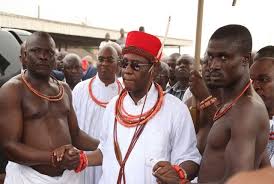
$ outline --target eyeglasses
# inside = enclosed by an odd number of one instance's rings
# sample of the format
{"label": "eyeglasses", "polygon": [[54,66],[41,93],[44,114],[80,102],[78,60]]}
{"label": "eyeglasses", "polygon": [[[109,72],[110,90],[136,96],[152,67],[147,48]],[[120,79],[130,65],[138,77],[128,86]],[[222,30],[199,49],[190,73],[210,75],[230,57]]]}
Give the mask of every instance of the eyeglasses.
{"label": "eyeglasses", "polygon": [[152,64],[144,64],[138,63],[141,61],[136,60],[132,60],[130,61],[126,58],[124,58],[120,60],[119,64],[121,68],[127,68],[127,67],[129,64],[131,68],[136,71],[140,71],[141,67],[146,66],[152,66]]}
{"label": "eyeglasses", "polygon": [[111,56],[108,57],[100,56],[98,58],[99,63],[103,63],[105,61],[109,63],[111,63],[115,62],[115,58]]}

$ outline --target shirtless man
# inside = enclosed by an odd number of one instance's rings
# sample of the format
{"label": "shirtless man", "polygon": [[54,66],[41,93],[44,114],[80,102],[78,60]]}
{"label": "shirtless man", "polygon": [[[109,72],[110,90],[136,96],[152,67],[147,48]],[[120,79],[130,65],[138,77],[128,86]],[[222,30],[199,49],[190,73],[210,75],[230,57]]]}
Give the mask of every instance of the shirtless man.
{"label": "shirtless man", "polygon": [[214,123],[212,126],[207,139],[207,144],[203,156],[198,178],[199,183],[223,183],[231,176],[241,171],[252,170],[259,167],[268,139],[268,131],[269,125],[267,112],[262,100],[255,92],[251,84],[249,73],[249,61],[251,56],[252,42],[251,34],[245,26],[237,25],[227,25],[216,30],[209,40],[208,47],[206,52],[212,85],[218,88],[223,88],[222,103],[220,108],[214,116]]}
{"label": "shirtless man", "polygon": [[[49,34],[42,32],[35,32],[27,39],[25,52],[26,64],[27,69],[23,73],[16,76],[3,86],[0,91],[0,125],[1,145],[10,161],[7,167],[5,184],[22,183],[28,184],[33,183],[41,183],[45,184],[58,183],[77,183],[78,175],[72,171],[68,171],[78,167],[79,163],[79,152],[74,150],[73,146],[81,150],[92,150],[96,149],[98,145],[98,141],[91,138],[79,129],[75,113],[72,106],[71,91],[67,84],[57,81],[49,76],[55,64],[55,42]],[[62,161],[58,162],[56,156],[54,156],[55,149],[62,148],[64,145],[70,145],[70,149],[64,153]]]}

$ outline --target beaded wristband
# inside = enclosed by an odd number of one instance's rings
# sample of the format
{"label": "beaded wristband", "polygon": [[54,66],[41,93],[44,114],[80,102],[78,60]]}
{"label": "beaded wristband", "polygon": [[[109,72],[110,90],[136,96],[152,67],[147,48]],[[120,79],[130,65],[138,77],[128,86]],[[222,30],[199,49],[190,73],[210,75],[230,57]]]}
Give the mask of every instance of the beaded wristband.
{"label": "beaded wristband", "polygon": [[85,169],[88,165],[88,159],[86,154],[82,151],[80,153],[80,162],[78,166],[74,171],[77,173],[78,173]]}
{"label": "beaded wristband", "polygon": [[173,168],[177,173],[179,177],[182,181],[181,180],[180,184],[185,184],[185,183],[187,179],[187,175],[186,171],[179,166],[177,165],[172,165]]}
{"label": "beaded wristband", "polygon": [[213,98],[211,94],[210,96],[209,96],[205,99],[200,102],[200,105],[208,101],[212,98]]}
{"label": "beaded wristband", "polygon": [[200,103],[200,104],[199,108],[202,109],[204,109],[215,103],[217,100],[218,99],[214,97],[212,98],[211,98],[207,101],[203,103]]}

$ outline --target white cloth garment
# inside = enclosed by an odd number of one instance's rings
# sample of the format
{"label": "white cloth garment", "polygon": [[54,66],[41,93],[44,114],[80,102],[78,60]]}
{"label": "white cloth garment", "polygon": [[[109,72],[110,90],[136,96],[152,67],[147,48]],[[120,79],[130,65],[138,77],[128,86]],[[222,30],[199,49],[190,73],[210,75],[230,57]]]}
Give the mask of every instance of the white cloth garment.
{"label": "white cloth garment", "polygon": [[191,92],[189,87],[188,87],[185,92],[183,96],[182,102],[186,103],[187,100],[193,96],[193,94]]}
{"label": "white cloth garment", "polygon": [[81,184],[80,181],[80,174],[73,171],[65,170],[62,176],[54,177],[48,176],[40,173],[30,167],[18,164],[13,162],[9,162],[6,168],[6,175],[5,179],[4,184]]}
{"label": "white cloth garment", "polygon": [[[100,132],[102,131],[102,121],[105,108],[98,105],[92,100],[89,94],[89,84],[92,79],[88,79],[77,84],[74,89],[72,93],[73,102],[73,106],[76,113],[77,118],[80,129],[81,129],[94,138],[99,139]],[[100,80],[97,73],[95,80],[92,83],[92,91],[94,96],[99,100],[103,102],[107,102],[111,100],[114,96],[118,95],[118,85],[116,82],[107,86]],[[92,167],[86,168],[84,172],[82,172],[83,178],[83,184],[98,184],[99,180],[101,176],[102,172],[101,165],[96,167]]]}
{"label": "white cloth garment", "polygon": [[[190,160],[200,164],[201,156],[196,146],[197,142],[192,120],[187,107],[179,99],[169,94],[165,94],[162,106],[160,110],[146,125],[143,131],[131,153],[125,165],[126,184],[155,184],[156,180],[152,173],[153,166],[159,161],[169,161],[173,164],[179,164],[185,161]],[[104,128],[102,129],[101,140],[99,147],[103,155],[103,165],[102,163],[103,174],[100,181],[100,184],[113,184],[117,182],[117,178],[120,168],[115,155],[113,140],[114,114],[115,105],[117,98],[116,96],[108,105],[104,114],[103,123]],[[135,127],[131,128],[127,128],[119,123],[117,125],[117,136],[123,159],[127,150],[135,130]],[[139,101],[136,106],[130,95],[126,95],[123,104],[127,112],[133,115],[136,115],[140,114],[144,101],[145,97]],[[148,111],[156,103],[158,95],[156,87],[153,84],[149,91],[146,103],[144,108],[144,112]]]}

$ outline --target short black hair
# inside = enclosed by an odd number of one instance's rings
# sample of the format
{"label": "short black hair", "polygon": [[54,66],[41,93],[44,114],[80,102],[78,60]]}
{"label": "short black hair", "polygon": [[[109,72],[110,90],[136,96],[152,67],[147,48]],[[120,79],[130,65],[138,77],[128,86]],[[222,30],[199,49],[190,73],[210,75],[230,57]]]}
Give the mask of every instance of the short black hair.
{"label": "short black hair", "polygon": [[266,46],[262,48],[256,53],[254,57],[254,61],[257,60],[258,60],[265,57],[270,57],[274,58],[274,46],[270,45],[269,45],[267,46]]}
{"label": "short black hair", "polygon": [[211,40],[224,39],[230,41],[233,43],[237,44],[239,48],[239,52],[246,53],[251,53],[252,49],[252,37],[250,31],[244,26],[235,24],[231,24],[229,25],[228,25],[221,27],[214,32],[210,39]]}

